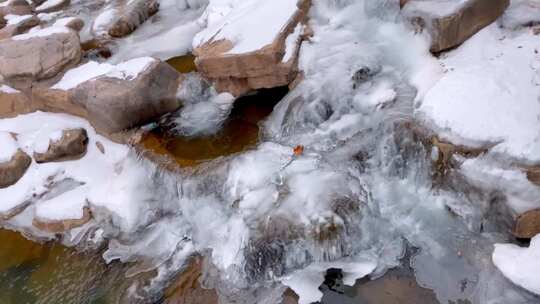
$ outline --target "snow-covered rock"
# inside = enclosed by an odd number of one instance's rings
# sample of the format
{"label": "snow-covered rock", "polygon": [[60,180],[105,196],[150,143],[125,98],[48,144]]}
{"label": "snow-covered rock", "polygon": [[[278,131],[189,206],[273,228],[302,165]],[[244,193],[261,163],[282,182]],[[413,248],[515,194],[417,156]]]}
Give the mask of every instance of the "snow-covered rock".
{"label": "snow-covered rock", "polygon": [[201,22],[206,23],[206,28],[196,36],[193,42],[194,53],[197,57],[196,62],[198,68],[202,75],[213,81],[217,90],[221,92],[226,91],[238,96],[253,90],[287,85],[293,81],[297,73],[297,59],[308,11],[310,6],[310,1],[285,0],[273,1],[252,0],[248,1],[211,1],[206,10]]}
{"label": "snow-covered rock", "polygon": [[456,46],[460,44],[480,30],[494,21],[501,16],[509,4],[509,0],[409,0],[404,4],[403,11],[404,16],[410,20],[418,30],[427,30],[432,38],[431,52],[439,52]]}
{"label": "snow-covered rock", "polygon": [[36,16],[30,15],[25,15],[21,16],[15,15],[8,15],[3,17],[7,20],[6,26],[0,30],[0,40],[6,39],[16,35],[22,34],[31,28],[38,25],[40,21]]}
{"label": "snow-covered rock", "polygon": [[540,161],[540,83],[540,55],[538,49],[540,38],[525,29],[514,32],[504,30],[492,25],[483,30],[457,49],[444,55],[440,61],[447,73],[427,92],[416,114],[421,121],[430,126],[443,138],[453,143],[469,146],[480,146],[487,143],[496,144],[490,151],[526,162],[536,162]]}
{"label": "snow-covered rock", "polygon": [[19,145],[11,133],[0,131],[0,188],[5,188],[10,186],[17,182],[25,173],[31,162],[31,158],[19,148]]}
{"label": "snow-covered rock", "polygon": [[48,13],[58,11],[64,8],[70,4],[71,0],[47,0],[42,3],[42,4],[38,5],[35,9],[37,13]]}
{"label": "snow-covered rock", "polygon": [[28,2],[25,0],[6,0],[6,1],[1,4],[3,5],[0,5],[0,16],[13,15],[28,15],[32,13],[32,9]]}
{"label": "snow-covered rock", "polygon": [[119,14],[109,28],[107,33],[113,37],[123,37],[131,33],[150,17],[157,13],[159,6],[159,2],[156,0],[133,0],[126,3],[125,7],[117,8]]}
{"label": "snow-covered rock", "polygon": [[167,64],[151,57],[141,57],[115,65],[105,63],[89,62],[67,72],[61,80],[50,88],[37,88],[33,91],[35,102],[47,110],[59,111],[87,118],[95,128],[104,134],[116,133],[141,124],[177,109],[180,105],[176,95],[181,77],[174,69]]}
{"label": "snow-covered rock", "polygon": [[529,248],[524,248],[511,244],[496,244],[492,257],[494,263],[504,275],[514,283],[536,294],[540,295],[540,276],[538,275],[540,272],[540,235],[536,235],[531,241]]}
{"label": "snow-covered rock", "polygon": [[510,5],[502,17],[501,22],[504,27],[511,28],[516,28],[522,26],[532,25],[540,23],[540,0],[511,0]]}
{"label": "snow-covered rock", "polygon": [[65,27],[50,27],[33,32],[15,36],[10,39],[0,41],[0,73],[6,82],[18,89],[29,89],[33,82],[51,78],[65,70],[79,63],[81,59],[81,50],[79,38],[77,33]]}

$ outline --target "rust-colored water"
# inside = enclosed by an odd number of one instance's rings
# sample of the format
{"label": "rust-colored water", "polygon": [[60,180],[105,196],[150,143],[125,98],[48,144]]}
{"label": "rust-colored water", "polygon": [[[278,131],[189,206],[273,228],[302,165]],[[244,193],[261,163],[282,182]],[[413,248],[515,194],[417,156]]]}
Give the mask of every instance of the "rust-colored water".
{"label": "rust-colored water", "polygon": [[193,72],[197,70],[195,63],[195,56],[191,54],[186,54],[188,55],[184,55],[172,58],[166,61],[169,64],[177,70],[178,72],[183,73],[188,73]]}
{"label": "rust-colored water", "polygon": [[142,142],[144,148],[160,155],[165,155],[175,160],[179,166],[184,167],[193,166],[209,160],[247,150],[255,146],[259,139],[259,122],[268,116],[272,111],[275,105],[287,92],[287,88],[280,88],[271,90],[263,90],[256,94],[240,98],[236,102],[229,118],[221,131],[214,135],[194,138],[190,138],[174,135],[159,127],[145,135]]}

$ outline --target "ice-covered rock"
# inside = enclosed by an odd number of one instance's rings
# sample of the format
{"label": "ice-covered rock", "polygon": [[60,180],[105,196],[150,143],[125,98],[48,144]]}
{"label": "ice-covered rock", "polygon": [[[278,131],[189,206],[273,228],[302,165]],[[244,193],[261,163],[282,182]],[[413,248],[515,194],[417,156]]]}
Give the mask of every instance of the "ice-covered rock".
{"label": "ice-covered rock", "polygon": [[46,142],[42,148],[35,149],[33,156],[37,163],[41,163],[57,161],[80,159],[86,153],[88,141],[87,133],[85,129],[69,129],[55,132],[48,137],[43,138],[42,141]]}
{"label": "ice-covered rock", "polygon": [[236,96],[261,88],[269,88],[287,85],[293,81],[297,73],[297,58],[301,43],[308,11],[311,4],[309,0],[281,0],[272,2],[256,0],[242,1],[231,1],[224,3],[217,1],[211,1],[201,21],[206,23],[206,28],[195,37],[193,44],[197,67],[203,76],[214,82],[216,89],[221,92],[229,92]]}
{"label": "ice-covered rock", "polygon": [[50,27],[30,33],[15,36],[10,39],[0,41],[0,73],[6,82],[18,89],[28,89],[34,82],[51,78],[65,70],[79,63],[81,59],[81,50],[79,38],[77,33],[65,27]]}
{"label": "ice-covered rock", "polygon": [[105,63],[89,62],[67,72],[61,80],[50,88],[36,88],[33,93],[38,104],[43,105],[44,109],[69,113],[87,118],[97,130],[106,134],[116,133],[144,123],[150,120],[158,118],[162,115],[177,109],[181,105],[175,96],[181,79],[179,74],[171,67],[165,63],[150,57],[141,57],[115,65]]}
{"label": "ice-covered rock", "polygon": [[403,11],[403,15],[411,21],[418,30],[427,30],[431,37],[432,42],[431,47],[431,52],[439,52],[456,46],[462,43],[477,32],[494,21],[501,16],[509,4],[509,0],[409,0],[404,4]]}
{"label": "ice-covered rock", "polygon": [[504,27],[511,28],[516,28],[521,26],[525,26],[534,25],[540,23],[540,1],[536,0],[511,0],[510,5],[502,17],[501,22]]}

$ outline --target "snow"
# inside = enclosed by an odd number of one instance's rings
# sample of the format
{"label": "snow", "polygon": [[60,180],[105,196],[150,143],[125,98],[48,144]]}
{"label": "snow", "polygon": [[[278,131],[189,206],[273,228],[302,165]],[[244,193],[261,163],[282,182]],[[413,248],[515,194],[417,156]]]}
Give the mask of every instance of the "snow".
{"label": "snow", "polygon": [[107,32],[109,27],[115,19],[118,13],[116,8],[106,7],[94,20],[92,26],[92,31],[97,34],[103,34]]}
{"label": "snow", "polygon": [[156,59],[149,57],[140,57],[142,58],[137,58],[121,63],[116,66],[108,63],[100,63],[92,61],[70,70],[65,73],[61,80],[51,87],[52,89],[67,90],[75,88],[82,83],[102,76],[116,78],[124,80],[131,80],[137,77],[141,73],[147,69],[149,65],[150,65],[156,61]]}
{"label": "snow", "polygon": [[[112,142],[97,134],[87,121],[70,115],[38,112],[0,120],[0,131],[17,133],[19,144],[22,150],[31,156],[35,151],[36,143],[43,142],[58,138],[59,130],[78,128],[84,128],[88,131],[89,140],[87,152],[83,158],[79,160],[38,164],[33,162],[23,177],[14,185],[4,189],[0,189],[0,197],[5,198],[0,207],[0,212],[4,214],[30,203],[41,204],[40,199],[46,200],[53,200],[38,208],[44,217],[58,219],[70,219],[79,218],[81,203],[87,200],[94,203],[98,201],[102,204],[106,203],[108,197],[114,193],[113,189],[106,189],[110,179],[117,175],[117,166],[126,159],[129,151],[127,147]],[[72,191],[68,194],[55,197],[55,185],[61,185],[70,179],[75,186],[83,184],[87,187],[85,191],[81,189]],[[105,146],[105,154],[101,153],[96,145],[97,140]],[[66,204],[66,208],[57,208],[62,203]],[[42,197],[50,191],[52,194]]]}
{"label": "snow", "polygon": [[301,33],[302,34],[303,30],[303,26],[302,24],[298,24],[295,28],[292,34],[291,34],[286,38],[285,45],[285,54],[282,60],[282,62],[287,62],[293,57],[294,53],[297,49],[297,45],[298,45],[300,38]]}
{"label": "snow", "polygon": [[18,151],[19,147],[16,141],[10,133],[6,132],[0,132],[0,146],[2,147],[0,150],[0,163],[6,162],[10,161],[17,151]]}
{"label": "snow", "polygon": [[534,24],[540,22],[540,0],[511,0],[510,5],[501,18],[501,22],[504,27],[509,28],[517,28],[525,25]]}
{"label": "snow", "polygon": [[78,18],[72,17],[65,17],[63,18],[57,19],[53,25],[53,27],[65,27],[70,23],[77,19]]}
{"label": "snow", "polygon": [[502,153],[511,157],[535,162],[540,160],[540,55],[538,51],[540,37],[532,35],[529,31],[508,32],[500,29],[495,24],[486,28],[470,39],[461,47],[442,58],[441,63],[447,70],[444,76],[427,92],[419,109],[417,115],[428,124],[433,124],[441,137],[457,144],[474,145],[489,143],[498,143],[491,151],[498,153]]}
{"label": "snow", "polygon": [[455,13],[468,3],[473,2],[470,0],[409,0],[403,8],[405,16],[410,13],[417,14],[428,15],[438,17],[443,17],[448,16]]}
{"label": "snow", "polygon": [[540,276],[538,275],[540,272],[540,235],[536,235],[531,241],[529,248],[524,248],[511,244],[495,244],[495,248],[492,257],[494,263],[503,274],[514,283],[536,294],[540,295]]}
{"label": "snow", "polygon": [[[213,41],[227,40],[233,43],[233,48],[228,51],[229,54],[241,54],[257,50],[272,43],[283,30],[297,11],[297,0],[276,0],[272,1],[256,0],[239,1],[235,0],[224,1],[220,0],[210,2],[206,10],[211,12],[205,14],[207,28],[196,35],[193,45],[194,48]],[[217,17],[222,15],[222,19]]]}
{"label": "snow", "polygon": [[25,40],[40,37],[45,37],[50,36],[56,34],[65,33],[69,33],[71,30],[66,27],[46,27],[48,28],[41,29],[34,32],[31,32],[24,34],[17,35],[12,37],[11,39],[16,40]]}
{"label": "snow", "polygon": [[46,0],[46,1],[37,7],[36,6],[36,11],[38,12],[47,10],[48,9],[52,8],[61,4],[66,0]]}
{"label": "snow", "polygon": [[15,25],[25,21],[33,17],[31,16],[33,15],[15,15],[9,14],[4,16],[5,17],[3,18],[7,20],[7,25]]}
{"label": "snow", "polygon": [[56,221],[82,219],[84,214],[83,209],[87,204],[85,197],[90,189],[86,186],[80,186],[72,190],[67,191],[51,199],[42,201],[36,204],[35,213],[35,217],[43,221]]}
{"label": "snow", "polygon": [[21,92],[7,85],[3,84],[1,85],[0,86],[0,92],[6,93],[8,94],[12,94],[19,93]]}
{"label": "snow", "polygon": [[41,136],[37,138],[36,139],[33,146],[33,151],[37,153],[44,153],[48,150],[50,143],[56,142],[60,140],[61,139],[63,134],[62,130],[55,130],[45,136]]}
{"label": "snow", "polygon": [[68,90],[74,88],[80,84],[84,82],[92,79],[106,74],[113,70],[114,66],[110,64],[106,63],[99,63],[94,61],[90,61],[87,63],[67,71],[64,75],[61,80],[51,87],[51,89]]}

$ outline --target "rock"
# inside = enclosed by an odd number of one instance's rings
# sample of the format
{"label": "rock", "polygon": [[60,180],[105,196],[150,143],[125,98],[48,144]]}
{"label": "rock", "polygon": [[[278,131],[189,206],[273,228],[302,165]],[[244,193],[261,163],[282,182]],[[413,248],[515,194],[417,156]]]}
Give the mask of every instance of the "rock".
{"label": "rock", "polygon": [[403,11],[403,15],[412,22],[415,27],[420,31],[424,30],[428,31],[432,39],[431,52],[439,52],[459,45],[486,26],[490,24],[503,14],[505,10],[509,5],[509,0],[467,0],[463,1],[443,0],[408,0],[404,2]]}
{"label": "rock", "polygon": [[[59,88],[58,84],[50,88],[37,88],[33,90],[34,101],[44,109],[51,111],[68,113],[86,118],[100,133],[109,137],[114,133],[120,132],[158,118],[163,115],[179,108],[180,103],[175,96],[181,79],[180,74],[167,64],[155,59],[146,57],[132,60],[116,66],[131,66],[141,64],[134,61],[146,61],[146,66],[134,76],[129,76],[133,71],[122,70],[112,68],[108,74],[101,75],[66,89]],[[70,80],[72,76],[68,73],[59,83]],[[78,68],[84,69],[84,65]]]}
{"label": "rock", "polygon": [[60,139],[49,143],[49,147],[45,153],[34,153],[34,158],[37,163],[41,163],[59,161],[79,159],[87,152],[88,136],[85,129],[77,129],[63,130],[62,135]]}
{"label": "rock", "polygon": [[73,30],[77,32],[79,32],[83,29],[85,24],[84,22],[81,18],[75,17],[68,17],[57,20],[54,24],[54,26],[64,26]]}
{"label": "rock", "polygon": [[40,20],[37,16],[28,15],[28,17],[15,24],[8,23],[5,27],[0,30],[0,40],[10,38],[13,36],[21,34],[27,31],[31,28],[36,26],[40,24]]}
{"label": "rock", "polygon": [[527,170],[527,176],[528,180],[537,185],[540,186],[540,166],[536,166],[538,167],[532,167]]}
{"label": "rock", "polygon": [[105,149],[103,145],[100,141],[96,141],[96,146],[101,153],[104,154],[105,154]]}
{"label": "rock", "polygon": [[0,73],[4,78],[5,81],[15,88],[24,90],[30,88],[34,82],[51,78],[70,67],[80,62],[81,56],[81,50],[79,38],[77,33],[64,27],[47,28],[34,33],[20,35],[11,39],[0,41]]}
{"label": "rock", "polygon": [[[233,43],[234,37],[220,37],[220,32],[227,32],[227,24],[224,20],[222,27],[208,29],[200,34],[196,38],[194,53],[197,57],[195,62],[200,73],[207,79],[212,81],[219,92],[229,92],[235,96],[239,96],[253,90],[283,86],[290,84],[296,77],[298,73],[298,55],[301,44],[304,38],[303,34],[308,12],[311,4],[309,0],[301,0],[296,7],[294,4],[284,24],[268,40],[269,44],[259,46],[254,50],[249,49],[237,51],[233,50],[242,42]],[[240,17],[247,19],[252,18],[251,14],[257,14],[257,12],[251,12]],[[260,23],[263,27],[266,21],[271,24],[275,20],[261,20]],[[252,39],[246,34],[245,40]],[[234,11],[228,15],[236,15]],[[269,9],[263,6],[262,10]]]}
{"label": "rock", "polygon": [[517,218],[513,233],[516,237],[521,238],[529,239],[540,233],[540,209],[535,209],[522,214]]}
{"label": "rock", "polygon": [[24,174],[30,165],[32,161],[29,155],[19,149],[13,156],[10,161],[6,162],[0,163],[0,188],[5,188],[10,186],[16,183]]}
{"label": "rock", "polygon": [[83,217],[79,219],[68,219],[55,221],[46,219],[34,218],[32,222],[33,226],[43,231],[53,233],[60,233],[68,231],[74,228],[80,227],[89,222],[92,218],[92,213],[88,207],[83,207]]}
{"label": "rock", "polygon": [[70,0],[48,0],[37,6],[36,9],[35,9],[37,13],[49,13],[61,10],[66,7],[70,4]]}
{"label": "rock", "polygon": [[123,37],[128,35],[134,31],[150,17],[159,11],[159,2],[156,0],[133,0],[128,2],[127,6],[120,9],[120,16],[110,27],[108,31],[109,35],[113,37]]}
{"label": "rock", "polygon": [[0,85],[0,118],[13,117],[20,114],[25,113],[32,112],[33,108],[31,101],[26,95],[19,91],[11,88],[5,85]]}
{"label": "rock", "polygon": [[32,9],[30,5],[27,1],[23,0],[7,0],[8,4],[0,7],[0,16],[13,15],[25,15],[32,14]]}
{"label": "rock", "polygon": [[199,281],[202,275],[202,258],[198,257],[194,257],[188,266],[165,291],[163,304],[194,304],[199,303],[212,304],[216,304],[219,302],[217,292],[211,289],[204,289]]}

